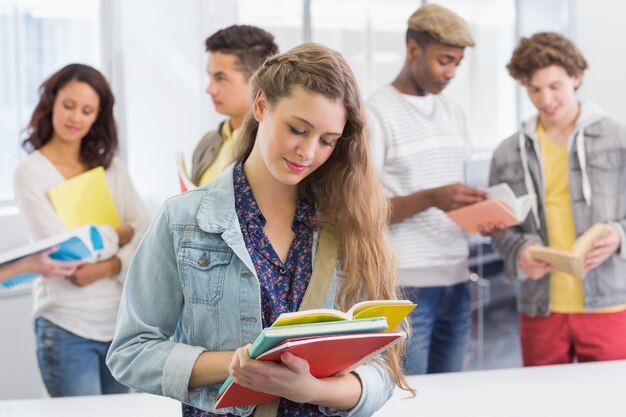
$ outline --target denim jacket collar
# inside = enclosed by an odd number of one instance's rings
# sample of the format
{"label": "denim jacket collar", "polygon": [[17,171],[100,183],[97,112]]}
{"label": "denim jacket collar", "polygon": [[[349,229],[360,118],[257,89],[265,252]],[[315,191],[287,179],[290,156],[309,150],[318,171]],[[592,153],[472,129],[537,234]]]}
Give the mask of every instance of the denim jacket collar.
{"label": "denim jacket collar", "polygon": [[205,186],[206,191],[199,208],[196,218],[197,223],[200,229],[209,233],[223,233],[232,230],[236,225],[236,230],[240,230],[237,217],[233,207],[235,206],[234,197],[233,174],[234,164],[229,166],[211,183]]}
{"label": "denim jacket collar", "polygon": [[252,273],[256,276],[256,272],[246,248],[240,228],[240,224],[235,209],[233,175],[233,170],[234,164],[230,164],[213,182],[205,186],[206,190],[196,216],[196,221],[199,228],[203,231],[210,233],[220,234],[224,241],[244,263]]}

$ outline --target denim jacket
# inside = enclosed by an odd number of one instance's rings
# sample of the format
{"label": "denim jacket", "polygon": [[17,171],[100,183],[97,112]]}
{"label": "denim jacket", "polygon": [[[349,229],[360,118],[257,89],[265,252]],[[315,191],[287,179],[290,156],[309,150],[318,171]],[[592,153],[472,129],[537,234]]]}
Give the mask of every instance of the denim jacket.
{"label": "denim jacket", "polygon": [[[594,104],[583,102],[576,127],[568,142],[568,180],[576,237],[596,223],[604,223],[618,230],[622,243],[621,248],[598,267],[588,272],[583,282],[586,309],[591,310],[626,303],[626,127],[608,118]],[[544,209],[545,191],[543,176],[543,165],[535,131],[537,120],[536,116],[523,125],[520,131],[502,142],[494,152],[491,164],[489,184],[507,183],[517,196],[532,192],[537,195],[537,203],[532,212],[521,225],[508,229],[494,238],[494,245],[504,258],[505,274],[509,279],[518,283],[518,306],[522,313],[532,316],[549,314],[550,282],[548,276],[536,281],[528,279],[517,265],[520,250],[529,243],[547,245],[548,239]]]}
{"label": "denim jacket", "polygon": [[[196,359],[203,351],[232,351],[254,340],[262,330],[261,317],[260,285],[244,242],[235,208],[233,182],[233,170],[231,165],[213,183],[167,200],[148,230],[132,262],[123,292],[115,335],[107,357],[107,364],[117,380],[137,390],[170,397],[204,410],[247,416],[253,412],[254,406],[227,408],[216,411],[214,405],[221,382],[189,390],[188,383]],[[388,371],[378,364],[371,362],[354,370],[362,383],[362,394],[356,406],[348,412],[319,407],[325,415],[369,416],[384,404],[393,393],[394,383]],[[323,308],[333,308],[340,275],[335,271]],[[317,232],[313,245],[315,250],[318,240]]]}

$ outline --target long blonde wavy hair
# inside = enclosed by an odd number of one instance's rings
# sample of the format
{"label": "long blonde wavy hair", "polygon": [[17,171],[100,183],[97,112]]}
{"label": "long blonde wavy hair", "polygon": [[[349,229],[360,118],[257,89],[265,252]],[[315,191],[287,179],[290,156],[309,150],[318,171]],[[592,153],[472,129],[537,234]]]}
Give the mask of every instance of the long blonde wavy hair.
{"label": "long blonde wavy hair", "polygon": [[[275,106],[281,98],[289,97],[294,87],[299,86],[309,93],[320,94],[329,99],[342,102],[346,111],[347,121],[341,136],[328,160],[298,185],[300,192],[310,196],[316,204],[317,213],[316,224],[333,232],[338,239],[339,253],[339,265],[342,277],[336,301],[339,308],[346,309],[357,302],[370,299],[396,299],[396,263],[386,232],[389,216],[389,203],[376,176],[369,154],[368,135],[363,107],[355,77],[346,61],[338,52],[317,44],[310,43],[298,46],[285,53],[267,58],[251,79],[253,98],[262,90],[271,107]],[[252,151],[258,129],[258,123],[252,114],[248,114],[236,144],[233,159],[245,161]],[[385,364],[393,374],[396,385],[403,389],[414,392],[408,384],[400,363],[403,344],[398,344],[389,350]]]}

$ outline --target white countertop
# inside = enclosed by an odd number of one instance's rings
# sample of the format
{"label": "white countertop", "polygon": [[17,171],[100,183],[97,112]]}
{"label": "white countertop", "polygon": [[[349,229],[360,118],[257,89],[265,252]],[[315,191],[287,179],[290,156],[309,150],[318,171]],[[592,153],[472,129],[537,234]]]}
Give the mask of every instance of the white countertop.
{"label": "white countertop", "polygon": [[[406,416],[433,417],[626,417],[626,405],[623,400],[626,383],[626,361],[610,362],[467,372],[410,377],[410,382],[418,391],[417,398],[405,399],[407,395],[402,391],[397,390],[394,396],[375,416],[379,417]],[[181,416],[181,404],[172,399],[146,394],[127,394],[103,396],[0,401],[0,417],[75,417],[87,415],[91,417],[130,417],[143,416],[158,417]]]}
{"label": "white countertop", "polygon": [[168,417],[181,415],[181,403],[172,399],[143,393],[141,394],[123,394],[100,396],[89,396],[22,400],[10,400],[0,401],[0,417],[127,417]]}
{"label": "white countertop", "polygon": [[626,361],[606,362],[480,371],[417,376],[410,377],[410,383],[418,392],[416,398],[408,399],[404,391],[396,390],[394,397],[374,416],[464,417],[626,417]]}

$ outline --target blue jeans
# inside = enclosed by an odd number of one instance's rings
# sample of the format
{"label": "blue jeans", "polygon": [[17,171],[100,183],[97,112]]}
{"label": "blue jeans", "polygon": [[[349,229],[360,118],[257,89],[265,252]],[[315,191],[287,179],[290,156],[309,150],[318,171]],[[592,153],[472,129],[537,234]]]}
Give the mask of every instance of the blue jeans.
{"label": "blue jeans", "polygon": [[129,389],[114,379],[105,363],[105,357],[111,342],[101,342],[83,338],[65,330],[42,317],[38,317],[35,322],[37,353],[40,371],[49,395],[55,397],[93,395],[126,393]]}
{"label": "blue jeans", "polygon": [[469,283],[465,282],[451,286],[433,287],[401,287],[403,297],[417,304],[410,316],[412,335],[407,341],[403,364],[405,371],[408,375],[461,371],[470,337],[471,325],[471,301],[468,287]]}

